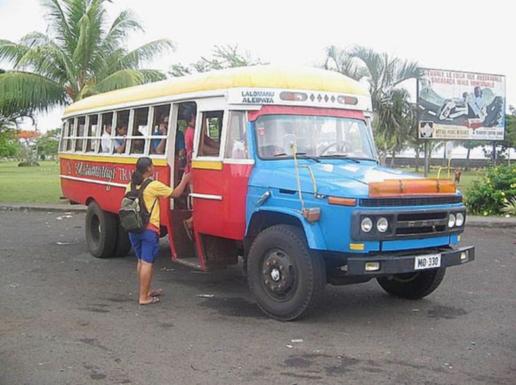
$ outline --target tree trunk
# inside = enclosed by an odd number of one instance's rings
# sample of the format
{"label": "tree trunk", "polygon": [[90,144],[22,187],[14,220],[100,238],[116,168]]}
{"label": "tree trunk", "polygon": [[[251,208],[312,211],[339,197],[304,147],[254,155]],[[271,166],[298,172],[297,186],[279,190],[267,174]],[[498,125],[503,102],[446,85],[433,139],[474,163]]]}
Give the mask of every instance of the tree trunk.
{"label": "tree trunk", "polygon": [[393,168],[395,163],[395,150],[392,150],[391,161],[390,167]]}
{"label": "tree trunk", "polygon": [[419,158],[420,154],[419,149],[417,146],[415,149],[415,171],[416,173],[419,172]]}
{"label": "tree trunk", "polygon": [[465,171],[468,171],[470,167],[470,155],[471,149],[469,148],[467,148],[467,153],[466,162]]}

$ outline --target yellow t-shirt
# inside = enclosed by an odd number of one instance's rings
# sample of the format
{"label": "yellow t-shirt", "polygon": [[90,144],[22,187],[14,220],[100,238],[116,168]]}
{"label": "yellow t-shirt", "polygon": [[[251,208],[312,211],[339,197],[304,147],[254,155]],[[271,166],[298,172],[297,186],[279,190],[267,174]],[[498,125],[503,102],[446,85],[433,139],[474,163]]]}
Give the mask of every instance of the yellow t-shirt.
{"label": "yellow t-shirt", "polygon": [[[160,227],[160,207],[159,200],[155,203],[156,199],[168,197],[173,193],[173,189],[159,181],[151,181],[145,189],[143,193],[143,198],[146,209],[149,211],[152,209],[153,203],[154,207],[150,216],[149,224],[156,228],[155,230],[159,231]],[[126,192],[130,191],[131,187],[130,183],[126,188]],[[137,186],[138,188],[141,186]]]}

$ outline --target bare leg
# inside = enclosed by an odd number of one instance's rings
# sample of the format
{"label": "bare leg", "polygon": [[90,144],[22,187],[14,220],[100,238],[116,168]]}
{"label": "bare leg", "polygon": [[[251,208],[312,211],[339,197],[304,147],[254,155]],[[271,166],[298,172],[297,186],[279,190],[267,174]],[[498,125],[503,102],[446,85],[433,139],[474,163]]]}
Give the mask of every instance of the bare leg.
{"label": "bare leg", "polygon": [[153,265],[144,261],[140,261],[139,282],[139,304],[147,304],[152,302],[153,297],[149,296],[153,270]]}

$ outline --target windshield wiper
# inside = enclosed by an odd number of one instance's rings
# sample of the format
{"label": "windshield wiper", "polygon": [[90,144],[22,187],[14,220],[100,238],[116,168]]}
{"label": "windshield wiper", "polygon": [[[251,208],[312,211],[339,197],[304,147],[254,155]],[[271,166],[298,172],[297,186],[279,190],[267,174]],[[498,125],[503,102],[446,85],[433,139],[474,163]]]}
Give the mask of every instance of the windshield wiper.
{"label": "windshield wiper", "polygon": [[[304,159],[309,159],[314,161],[318,163],[320,163],[320,161],[318,158],[311,156],[308,155],[304,152],[299,152],[295,153],[296,156]],[[273,155],[275,157],[289,156],[287,155],[289,154],[284,153],[278,153]]]}
{"label": "windshield wiper", "polygon": [[333,154],[329,155],[320,155],[319,158],[328,158],[341,159],[345,159],[350,160],[356,163],[360,163],[361,162],[357,159],[353,157],[351,157],[345,154]]}

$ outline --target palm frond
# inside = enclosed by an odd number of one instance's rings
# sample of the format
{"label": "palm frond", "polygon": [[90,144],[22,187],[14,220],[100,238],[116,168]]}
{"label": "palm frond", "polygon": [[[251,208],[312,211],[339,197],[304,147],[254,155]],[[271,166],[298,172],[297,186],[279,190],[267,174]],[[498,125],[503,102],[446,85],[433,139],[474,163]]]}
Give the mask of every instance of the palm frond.
{"label": "palm frond", "polygon": [[18,44],[8,40],[0,39],[0,61],[5,61],[12,64],[16,68],[20,60],[26,53],[30,48],[22,44]]}
{"label": "palm frond", "polygon": [[135,31],[143,31],[143,27],[135,18],[131,11],[125,10],[120,13],[114,20],[105,37],[103,43],[103,50],[108,52],[119,47],[122,41],[127,38],[129,33]]}
{"label": "palm frond", "polygon": [[9,71],[0,75],[0,95],[2,95],[2,104],[7,109],[12,111],[35,110],[47,110],[52,106],[65,104],[66,98],[62,85],[42,76],[32,73],[17,71]]}
{"label": "palm frond", "polygon": [[143,84],[145,82],[145,78],[143,74],[139,71],[134,69],[123,69],[108,76],[101,81],[96,84],[95,89],[96,92],[105,92],[127,87],[139,85]]}
{"label": "palm frond", "polygon": [[160,70],[148,69],[140,69],[139,72],[143,75],[144,83],[150,83],[167,79],[166,75],[161,71]]}
{"label": "palm frond", "polygon": [[127,53],[121,60],[122,65],[126,68],[137,68],[143,63],[153,59],[158,55],[167,51],[174,50],[175,47],[172,41],[168,39],[158,39],[145,44]]}

